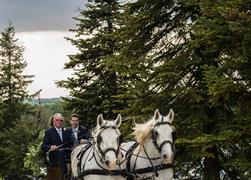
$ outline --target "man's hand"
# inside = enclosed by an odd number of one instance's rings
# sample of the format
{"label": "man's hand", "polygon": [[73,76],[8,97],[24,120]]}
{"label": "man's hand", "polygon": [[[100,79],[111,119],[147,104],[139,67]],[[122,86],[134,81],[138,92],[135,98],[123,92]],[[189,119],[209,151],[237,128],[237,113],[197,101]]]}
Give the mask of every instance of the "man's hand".
{"label": "man's hand", "polygon": [[57,146],[56,145],[52,145],[50,148],[50,151],[54,151],[57,150]]}
{"label": "man's hand", "polygon": [[80,144],[83,144],[87,142],[87,140],[83,139],[81,139],[80,142]]}

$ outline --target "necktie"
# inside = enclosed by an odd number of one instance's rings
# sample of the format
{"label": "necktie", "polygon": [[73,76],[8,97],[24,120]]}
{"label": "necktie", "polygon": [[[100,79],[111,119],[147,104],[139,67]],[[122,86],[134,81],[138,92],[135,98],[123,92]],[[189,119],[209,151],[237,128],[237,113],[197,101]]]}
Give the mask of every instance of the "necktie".
{"label": "necktie", "polygon": [[78,140],[77,135],[78,132],[77,129],[73,129],[73,133],[76,140]]}
{"label": "necktie", "polygon": [[62,129],[57,129],[58,133],[60,137],[61,141],[63,141],[62,134]]}

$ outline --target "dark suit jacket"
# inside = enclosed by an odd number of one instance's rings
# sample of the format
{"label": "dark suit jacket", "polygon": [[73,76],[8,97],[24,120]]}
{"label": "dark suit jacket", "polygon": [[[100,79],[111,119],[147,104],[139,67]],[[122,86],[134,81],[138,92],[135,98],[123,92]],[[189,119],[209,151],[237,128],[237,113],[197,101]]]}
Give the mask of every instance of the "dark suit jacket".
{"label": "dark suit jacket", "polygon": [[69,134],[69,135],[74,143],[77,144],[75,143],[79,143],[80,140],[83,139],[87,140],[93,137],[91,135],[89,132],[86,127],[79,125],[78,132],[78,139],[76,140],[73,132],[71,127],[66,130],[67,134]]}
{"label": "dark suit jacket", "polygon": [[45,132],[45,134],[42,147],[43,151],[48,152],[51,146],[51,145],[55,145],[58,146],[64,144],[61,148],[63,148],[70,147],[72,142],[71,141],[71,137],[69,137],[69,136],[64,129],[63,127],[62,133],[63,141],[61,139],[56,129],[54,128],[56,127],[53,127],[48,129]]}
{"label": "dark suit jacket", "polygon": [[[54,145],[58,146],[61,145],[63,145],[59,148],[70,148],[73,144],[71,137],[69,136],[63,128],[62,132],[63,142],[61,139],[55,127],[53,127],[46,130],[45,129],[44,141],[43,139],[42,149],[44,152],[48,152],[49,151],[51,146]],[[64,150],[63,152],[65,153],[64,160],[60,159],[57,160],[56,155],[59,151],[54,151],[49,153],[49,157],[48,157],[50,162],[46,162],[49,163],[52,165],[55,165],[59,163],[57,162],[58,160],[60,164],[63,161],[67,161],[70,157],[70,150]]]}

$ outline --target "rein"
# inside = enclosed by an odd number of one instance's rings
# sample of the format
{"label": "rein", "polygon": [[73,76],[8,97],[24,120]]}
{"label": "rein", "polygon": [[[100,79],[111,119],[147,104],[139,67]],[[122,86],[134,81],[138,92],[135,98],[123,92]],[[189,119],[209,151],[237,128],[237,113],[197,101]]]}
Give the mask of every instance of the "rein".
{"label": "rein", "polygon": [[[73,149],[68,147],[66,148],[61,148],[64,146],[68,144],[73,142],[75,140],[72,140],[68,141],[57,146],[57,149],[53,151],[50,150],[46,152],[46,162],[47,160],[49,163],[50,159],[49,161],[49,156],[50,152],[59,151],[71,150]],[[89,144],[90,144],[92,139],[91,138],[86,142]],[[80,136],[80,138],[84,137],[85,136]]]}
{"label": "rein", "polygon": [[[98,175],[115,176],[121,176],[121,175],[125,177],[127,173],[126,174],[126,170],[120,170],[122,169],[114,170],[110,170],[106,169],[99,163],[95,154],[95,147],[94,149],[95,144],[92,144],[92,149],[89,153],[84,164],[83,168],[81,168],[82,160],[82,158],[84,154],[89,148],[85,149],[87,150],[81,151],[77,156],[81,157],[77,160],[79,160],[78,165],[78,178],[82,178],[88,175]],[[88,159],[91,152],[92,151],[93,151],[92,156],[89,160],[90,161],[94,156],[94,159],[96,163],[101,169],[89,169],[85,170],[84,168],[87,160]],[[80,154],[81,152],[81,155],[78,155]],[[101,158],[100,155],[99,158]]]}
{"label": "rein", "polygon": [[[110,175],[117,176],[122,174],[121,171],[122,170],[113,170],[111,171],[104,168],[98,163],[97,158],[95,155],[95,151],[94,148],[95,144],[92,144],[91,146],[87,147],[83,148],[77,156],[78,161],[79,159],[78,166],[78,178],[83,178],[84,176],[91,175]],[[96,164],[102,169],[90,169],[84,170],[87,159],[89,161],[94,157]],[[81,168],[82,162],[82,158],[83,156],[87,151],[90,147],[92,147],[92,148],[89,152],[83,165],[83,168]],[[93,151],[92,155],[90,159],[89,158],[91,151]]]}
{"label": "rein", "polygon": [[[127,152],[125,149],[121,148],[120,149],[125,152],[126,152],[127,155],[126,156],[126,157],[133,156],[137,156],[141,158],[146,159],[157,160],[161,158],[162,157],[148,157],[150,158],[143,156],[132,153],[134,152],[129,149]],[[119,163],[121,164],[126,160],[128,159],[126,158],[121,162]],[[136,148],[138,146],[135,146],[135,150]],[[134,147],[134,145],[130,146],[133,147]],[[127,154],[128,151],[129,153]]]}
{"label": "rein", "polygon": [[[56,150],[68,150],[71,148],[60,148],[70,143],[74,142],[74,140],[69,140],[71,141],[68,141],[59,145],[58,145]],[[87,140],[87,143],[90,143],[92,139],[93,138],[91,138]],[[83,135],[81,136],[78,137],[81,138],[85,136]],[[50,149],[47,153],[52,152]]]}
{"label": "rein", "polygon": [[[168,169],[173,167],[173,164],[162,164],[155,166],[152,163],[151,165],[153,166],[149,167],[141,168],[137,169],[133,168],[133,171],[129,170],[131,169],[130,161],[132,156],[136,156],[136,158],[142,158],[147,159],[151,161],[152,160],[156,160],[161,158],[159,157],[155,158],[151,158],[148,156],[146,157],[138,155],[133,153],[136,148],[138,147],[139,143],[135,141],[135,143],[126,151],[125,149],[121,148],[119,148],[125,152],[126,152],[125,158],[121,163],[121,164],[126,160],[127,160],[126,167],[126,174],[129,179],[131,178],[135,178],[146,179],[146,176],[139,176],[139,174],[142,174],[152,172],[154,171],[157,178],[158,174],[158,171],[165,169]],[[145,147],[144,150],[145,152]]]}

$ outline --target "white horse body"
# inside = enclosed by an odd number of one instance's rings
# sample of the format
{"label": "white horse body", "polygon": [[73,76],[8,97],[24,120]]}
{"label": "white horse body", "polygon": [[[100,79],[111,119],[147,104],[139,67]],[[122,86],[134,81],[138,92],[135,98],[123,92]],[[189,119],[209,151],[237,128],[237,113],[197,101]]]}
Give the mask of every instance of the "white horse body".
{"label": "white horse body", "polygon": [[[130,160],[130,167],[129,171],[131,172],[134,178],[132,179],[139,179],[144,177],[148,177],[155,180],[173,180],[173,174],[172,163],[174,155],[173,154],[173,145],[174,141],[172,137],[173,128],[170,125],[172,122],[174,114],[171,109],[167,117],[163,117],[160,115],[158,110],[156,109],[155,114],[153,119],[144,124],[136,125],[135,129],[134,134],[136,138],[138,145],[133,151]],[[157,175],[153,171],[137,174],[137,170],[155,167],[160,166],[158,165],[163,165],[170,166],[170,168],[160,169],[162,170],[157,170]],[[128,151],[128,149],[132,146],[133,142],[126,143],[122,143],[121,147],[124,151]],[[152,136],[153,130],[158,132],[156,140],[157,145],[159,146],[160,151],[153,142]],[[138,177],[134,176],[133,172],[136,172]]]}
{"label": "white horse body", "polygon": [[122,119],[120,114],[115,121],[107,121],[103,120],[102,116],[99,116],[96,130],[94,132],[94,139],[95,143],[88,148],[83,155],[81,159],[81,171],[79,175],[78,169],[78,165],[79,161],[77,156],[82,150],[84,148],[89,145],[80,145],[74,149],[71,155],[71,162],[72,176],[76,178],[88,180],[116,180],[127,179],[119,175],[106,175],[91,173],[83,177],[79,176],[81,173],[89,171],[89,172],[95,170],[95,171],[110,172],[118,172],[121,170],[125,170],[125,166],[119,166],[116,162],[122,159],[121,153],[116,154],[117,150],[120,145],[118,141],[120,134],[119,130],[117,129],[120,125]]}
{"label": "white horse body", "polygon": [[[130,163],[130,171],[133,171],[134,165],[135,160],[136,162],[135,166],[135,170],[149,167],[153,167],[152,166],[150,162],[147,158],[147,156],[144,151],[142,151],[138,154],[139,158],[138,157],[136,161],[136,157],[137,153],[141,147],[139,145],[134,151],[133,155],[131,156]],[[154,173],[152,172],[140,174],[138,174],[140,178],[145,176],[149,177],[151,176],[155,176],[153,179],[156,180],[172,180],[173,178],[173,170],[172,168],[168,168],[168,169],[159,170],[158,173],[158,177],[156,177]],[[145,148],[149,157],[151,158],[156,157],[160,157],[160,153],[159,153],[151,142],[151,141],[150,137],[145,143]],[[163,164],[163,159],[159,158],[161,159],[153,160],[152,159],[153,166],[157,166],[161,164]],[[126,149],[130,148],[130,147],[132,143],[131,142],[128,148],[128,145],[125,143],[123,143],[121,147],[121,148]],[[141,157],[145,157],[146,158],[141,158]],[[133,178],[136,179],[138,178]]]}

